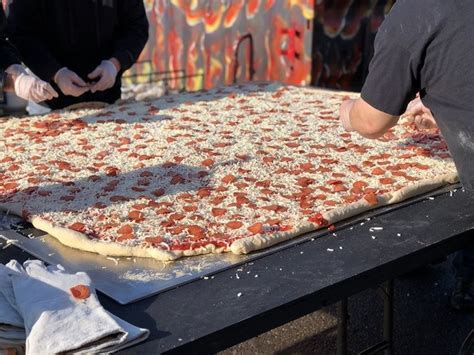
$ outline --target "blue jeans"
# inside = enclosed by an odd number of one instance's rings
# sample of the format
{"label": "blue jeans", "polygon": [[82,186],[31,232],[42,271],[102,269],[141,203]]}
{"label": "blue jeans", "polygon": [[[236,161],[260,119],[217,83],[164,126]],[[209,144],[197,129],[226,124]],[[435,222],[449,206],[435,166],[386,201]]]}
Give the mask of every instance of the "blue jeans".
{"label": "blue jeans", "polygon": [[456,274],[456,279],[462,279],[468,281],[474,281],[474,243],[471,243],[469,246],[462,250],[457,253],[453,262]]}

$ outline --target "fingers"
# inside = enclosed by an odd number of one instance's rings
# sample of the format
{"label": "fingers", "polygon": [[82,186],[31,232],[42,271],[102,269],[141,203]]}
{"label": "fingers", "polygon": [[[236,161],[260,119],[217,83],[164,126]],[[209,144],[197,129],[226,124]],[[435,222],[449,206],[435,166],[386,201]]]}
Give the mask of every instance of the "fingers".
{"label": "fingers", "polygon": [[79,87],[88,87],[88,86],[78,75],[74,73],[71,78],[71,82],[75,85]]}
{"label": "fingers", "polygon": [[420,99],[416,99],[409,103],[406,112],[407,115],[416,115],[422,113],[425,107],[421,101]]}
{"label": "fingers", "polygon": [[430,129],[437,128],[437,126],[436,122],[433,117],[429,114],[422,114],[415,116],[414,122],[419,129]]}
{"label": "fingers", "polygon": [[100,80],[96,83],[90,88],[92,93],[94,93],[98,91],[103,91],[108,89],[112,87],[115,81],[108,76],[107,75],[103,75]]}
{"label": "fingers", "polygon": [[102,76],[103,72],[102,68],[100,66],[96,68],[92,73],[88,74],[88,78],[91,79],[95,79],[99,77],[100,76]]}
{"label": "fingers", "polygon": [[50,84],[46,83],[45,87],[45,91],[52,97],[50,98],[56,98],[60,95],[58,93]]}
{"label": "fingers", "polygon": [[[44,82],[40,82],[36,84],[38,85],[34,85],[31,90],[29,99],[37,103],[50,100],[58,96],[58,95],[52,87],[48,84]],[[50,87],[51,91],[47,88]]]}

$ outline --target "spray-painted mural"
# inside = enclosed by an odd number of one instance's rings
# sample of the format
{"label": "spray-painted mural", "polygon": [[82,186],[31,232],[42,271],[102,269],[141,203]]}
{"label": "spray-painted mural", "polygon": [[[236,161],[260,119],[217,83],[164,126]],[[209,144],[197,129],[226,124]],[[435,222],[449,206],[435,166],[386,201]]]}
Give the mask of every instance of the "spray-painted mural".
{"label": "spray-painted mural", "polygon": [[259,80],[281,80],[289,83],[302,84],[309,83],[311,76],[311,45],[312,37],[311,22],[314,17],[314,5],[312,0],[291,0],[287,1],[267,0],[151,0],[145,1],[150,21],[150,42],[141,57],[142,60],[151,60],[142,70],[151,70],[159,72],[169,71],[180,74],[184,71],[188,77],[185,81],[186,89],[193,90],[250,79]]}
{"label": "spray-painted mural", "polygon": [[[170,84],[188,90],[195,90],[244,80],[276,80],[293,84],[308,84],[350,90],[359,89],[367,71],[368,63],[372,55],[372,43],[376,32],[385,15],[393,4],[395,0],[145,0],[150,22],[150,41],[140,59],[146,61],[134,69],[140,73],[161,72],[176,77]],[[145,75],[140,80],[147,80]]]}

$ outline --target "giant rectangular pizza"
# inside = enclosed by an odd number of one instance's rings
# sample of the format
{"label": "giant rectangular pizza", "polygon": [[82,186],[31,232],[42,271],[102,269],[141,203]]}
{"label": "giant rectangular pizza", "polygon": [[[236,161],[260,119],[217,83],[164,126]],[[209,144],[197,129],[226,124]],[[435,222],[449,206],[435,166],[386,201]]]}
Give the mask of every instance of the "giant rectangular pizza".
{"label": "giant rectangular pizza", "polygon": [[104,255],[148,257],[165,260],[200,254],[230,252],[240,254],[263,248],[320,228],[328,228],[335,222],[380,206],[397,202],[457,180],[457,174],[443,138],[437,130],[419,131],[409,122],[402,122],[379,140],[367,140],[355,133],[344,132],[338,121],[338,109],[343,100],[357,95],[327,91],[311,88],[262,83],[167,96],[149,101],[129,101],[98,109],[53,112],[42,116],[0,119],[0,208],[23,217],[36,227],[49,233],[67,246]]}

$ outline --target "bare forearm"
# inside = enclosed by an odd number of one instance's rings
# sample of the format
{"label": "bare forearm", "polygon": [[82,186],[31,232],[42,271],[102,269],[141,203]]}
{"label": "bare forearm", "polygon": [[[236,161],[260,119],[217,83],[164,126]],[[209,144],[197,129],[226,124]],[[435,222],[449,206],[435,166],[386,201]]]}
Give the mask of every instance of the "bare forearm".
{"label": "bare forearm", "polygon": [[378,110],[361,99],[359,99],[354,101],[349,113],[351,126],[357,132],[364,137],[371,139],[375,139],[380,137],[389,129],[397,124],[399,117],[390,115]]}

